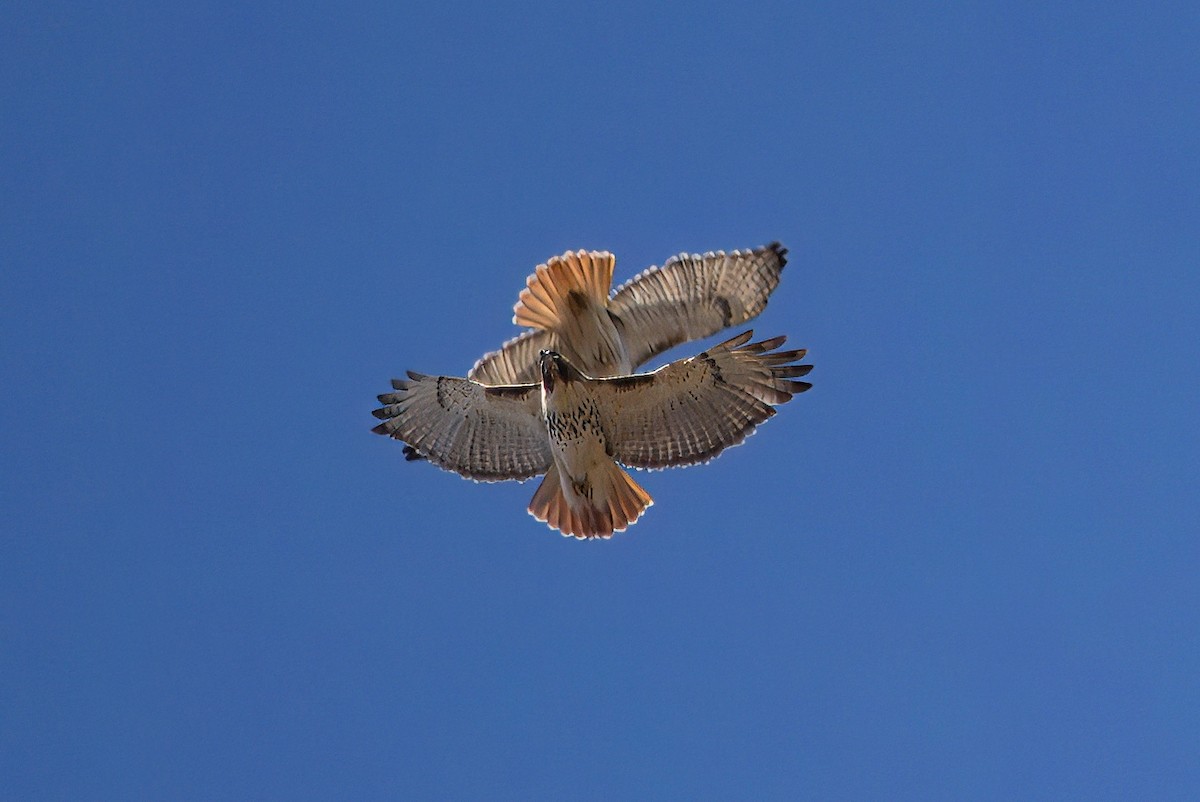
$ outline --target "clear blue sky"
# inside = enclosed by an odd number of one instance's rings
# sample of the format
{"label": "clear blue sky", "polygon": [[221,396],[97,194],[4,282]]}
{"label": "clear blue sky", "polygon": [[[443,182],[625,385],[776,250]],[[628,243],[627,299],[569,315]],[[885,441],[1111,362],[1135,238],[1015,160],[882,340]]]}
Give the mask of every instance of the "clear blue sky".
{"label": "clear blue sky", "polygon": [[[0,516],[0,796],[7,798],[515,798],[1117,799],[1185,797],[1200,788],[1200,384],[1196,368],[1200,329],[1200,15],[1194,3],[564,4],[362,5],[110,4],[101,9],[47,2],[9,4],[0,15],[0,165],[5,207],[0,219]],[[566,541],[525,514],[533,484],[478,485],[402,458],[400,444],[369,434],[374,396],[405,369],[458,374],[512,333],[511,303],[534,264],[571,247],[613,250],[619,280],[676,252],[758,246],[776,238],[792,249],[782,284],[755,329],[810,349],[814,384],[746,443],[706,467],[636,475],[657,503],[632,530],[603,544]]]}

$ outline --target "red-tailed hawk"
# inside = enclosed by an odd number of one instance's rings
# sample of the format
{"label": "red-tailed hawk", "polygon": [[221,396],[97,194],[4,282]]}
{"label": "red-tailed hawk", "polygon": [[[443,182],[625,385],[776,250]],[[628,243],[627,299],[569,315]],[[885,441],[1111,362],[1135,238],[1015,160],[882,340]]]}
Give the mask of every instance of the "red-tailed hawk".
{"label": "red-tailed hawk", "polygon": [[478,481],[522,480],[545,474],[529,505],[529,513],[565,535],[581,538],[606,538],[634,523],[653,500],[619,465],[649,469],[703,463],[742,441],[796,393],[810,389],[811,383],[794,380],[810,372],[812,365],[798,364],[806,350],[778,351],[784,336],[750,344],[749,330],[694,357],[678,360],[650,373],[604,378],[588,377],[557,351],[541,350],[537,359],[540,382],[489,386],[470,379],[408,373],[408,380],[392,380],[395,392],[378,396],[384,406],[373,413],[384,421],[372,431],[405,441],[440,467]]}
{"label": "red-tailed hawk", "polygon": [[576,368],[595,378],[625,375],[675,345],[713,335],[725,328],[741,324],[763,312],[786,263],[787,249],[777,242],[752,250],[672,256],[660,267],[648,268],[610,294],[616,257],[605,251],[570,251],[536,267],[514,307],[513,323],[531,329],[480,358],[467,377],[485,384],[517,384],[537,381],[540,350],[553,350],[568,358]]}
{"label": "red-tailed hawk", "polygon": [[[675,255],[659,267],[649,267],[610,294],[616,257],[606,251],[576,251],[557,256],[536,267],[514,307],[513,323],[529,329],[478,360],[467,377],[488,385],[514,385],[539,381],[539,352],[550,349],[564,356],[582,373],[597,378],[626,375],[675,345],[709,336],[731,326],[739,325],[762,313],[787,261],[787,249],[776,242],[756,249]],[[407,445],[403,451],[409,460],[421,459],[419,450]]]}

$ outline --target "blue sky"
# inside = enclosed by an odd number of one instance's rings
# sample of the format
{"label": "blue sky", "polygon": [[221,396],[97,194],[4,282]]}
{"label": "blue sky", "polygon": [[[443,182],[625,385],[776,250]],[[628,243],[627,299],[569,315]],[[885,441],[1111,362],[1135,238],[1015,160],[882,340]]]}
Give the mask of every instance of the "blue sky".
{"label": "blue sky", "polygon": [[[1196,345],[1200,340],[1199,12],[1187,3],[631,4],[289,6],[21,3],[3,11],[0,257],[0,452],[0,795],[12,798],[1185,798],[1200,784],[1200,564]],[[618,282],[676,252],[753,247],[777,238],[792,250],[782,283],[755,329],[810,349],[814,384],[741,447],[700,468],[636,475],[657,502],[636,527],[604,544],[568,542],[525,514],[533,484],[479,485],[402,458],[400,444],[369,434],[374,397],[405,369],[458,374],[512,333],[511,304],[534,264],[569,248],[616,252]]]}

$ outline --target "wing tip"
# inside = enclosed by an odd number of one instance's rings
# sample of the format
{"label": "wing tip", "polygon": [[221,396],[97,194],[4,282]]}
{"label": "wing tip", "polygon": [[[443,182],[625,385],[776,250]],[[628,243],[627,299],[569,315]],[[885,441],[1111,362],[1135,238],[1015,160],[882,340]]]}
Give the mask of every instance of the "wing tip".
{"label": "wing tip", "polygon": [[771,367],[771,372],[774,377],[783,379],[790,378],[797,378],[805,376],[813,369],[813,364],[786,364]]}
{"label": "wing tip", "polygon": [[786,265],[789,252],[788,248],[782,245],[781,241],[775,240],[762,248],[758,249],[759,253],[772,253],[779,261],[779,269],[781,272]]}
{"label": "wing tip", "polygon": [[787,335],[780,335],[760,341],[751,346],[747,346],[747,350],[753,348],[755,353],[760,353],[775,350],[784,344],[787,339]]}
{"label": "wing tip", "polygon": [[749,341],[754,336],[754,329],[750,328],[716,345],[712,350],[722,349],[731,350],[738,348]]}

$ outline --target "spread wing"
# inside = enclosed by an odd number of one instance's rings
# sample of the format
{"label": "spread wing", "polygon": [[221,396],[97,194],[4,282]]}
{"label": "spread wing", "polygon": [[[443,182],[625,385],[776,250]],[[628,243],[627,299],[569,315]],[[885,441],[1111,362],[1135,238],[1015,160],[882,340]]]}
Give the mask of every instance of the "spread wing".
{"label": "spread wing", "polygon": [[619,320],[618,327],[633,365],[640,365],[674,345],[709,336],[727,327],[740,324],[756,316],[765,308],[770,294],[778,285],[788,251],[777,242],[752,251],[712,252],[701,255],[681,254],[670,259],[660,268],[651,267],[620,287],[609,302],[609,309]]}
{"label": "spread wing", "polygon": [[776,413],[773,406],[787,402],[793,394],[809,390],[811,383],[791,380],[807,374],[813,366],[796,363],[806,355],[806,350],[774,351],[786,341],[782,336],[756,343],[746,344],[753,334],[749,330],[694,357],[675,361],[653,372],[596,381],[594,387],[611,456],[628,467],[653,468],[687,465],[707,461],[727,448],[741,443],[758,425]]}
{"label": "spread wing", "polygon": [[[724,328],[742,323],[762,312],[772,291],[777,288],[788,250],[777,242],[752,251],[712,252],[701,255],[679,254],[660,267],[651,267],[621,286],[608,302],[608,310],[615,316],[623,342],[635,368],[677,344],[710,336]],[[538,352],[543,349],[564,351],[554,330],[530,330],[504,343],[500,349],[484,355],[469,372],[467,377],[484,384],[503,385],[538,382],[537,365]]]}
{"label": "spread wing", "polygon": [[545,330],[530,330],[504,343],[500,349],[486,354],[478,360],[468,374],[468,378],[485,385],[511,385],[535,383],[539,381],[538,363],[539,353],[543,349],[560,350],[555,333]]}
{"label": "spread wing", "polygon": [[529,478],[546,472],[552,463],[551,449],[542,416],[539,384],[489,387],[463,378],[424,375],[409,371],[407,380],[393,380],[394,392],[378,396],[383,406],[372,413],[384,421],[371,431],[403,441],[438,466],[478,481],[494,481]]}

